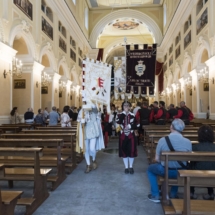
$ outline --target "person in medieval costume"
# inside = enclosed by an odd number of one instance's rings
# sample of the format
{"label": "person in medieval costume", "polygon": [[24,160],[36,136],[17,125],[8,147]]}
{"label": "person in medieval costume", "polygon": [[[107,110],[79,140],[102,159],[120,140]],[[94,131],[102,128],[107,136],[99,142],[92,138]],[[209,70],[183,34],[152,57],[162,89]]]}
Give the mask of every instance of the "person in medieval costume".
{"label": "person in medieval costume", "polygon": [[136,122],[135,115],[129,111],[131,107],[131,103],[129,102],[123,102],[122,104],[122,108],[123,112],[120,113],[117,117],[116,121],[118,126],[118,130],[120,130],[119,139],[119,157],[122,157],[125,167],[125,173],[128,174],[128,173],[133,174],[134,172],[133,166],[134,158],[137,157],[137,142],[135,136],[134,130],[138,129],[140,125]]}
{"label": "person in medieval costume", "polygon": [[[94,171],[97,167],[96,158],[96,152],[104,148],[104,143],[102,130],[101,125],[101,115],[97,108],[95,104],[94,105],[91,101],[87,101],[87,102],[87,105],[83,105],[82,109],[80,110],[77,118],[78,126],[77,136],[78,136],[77,140],[79,144],[77,144],[82,150],[85,155],[85,158],[87,166],[85,172],[85,173],[89,173],[93,168]],[[91,166],[91,161],[90,157],[92,157],[92,164]],[[86,101],[84,98],[83,97],[83,101]]]}

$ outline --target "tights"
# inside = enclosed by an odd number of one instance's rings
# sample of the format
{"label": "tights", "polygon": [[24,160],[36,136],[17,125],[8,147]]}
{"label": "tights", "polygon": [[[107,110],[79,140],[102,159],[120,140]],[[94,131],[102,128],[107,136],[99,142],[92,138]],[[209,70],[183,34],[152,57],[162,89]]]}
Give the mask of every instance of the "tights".
{"label": "tights", "polygon": [[127,158],[123,158],[123,160],[126,170],[128,167],[128,160],[129,162],[129,168],[133,168],[133,164],[134,158],[126,157]]}
{"label": "tights", "polygon": [[87,165],[90,165],[90,156],[92,156],[92,160],[95,161],[96,155],[96,138],[92,139],[89,139],[85,140],[85,151],[86,149],[85,154],[85,158]]}

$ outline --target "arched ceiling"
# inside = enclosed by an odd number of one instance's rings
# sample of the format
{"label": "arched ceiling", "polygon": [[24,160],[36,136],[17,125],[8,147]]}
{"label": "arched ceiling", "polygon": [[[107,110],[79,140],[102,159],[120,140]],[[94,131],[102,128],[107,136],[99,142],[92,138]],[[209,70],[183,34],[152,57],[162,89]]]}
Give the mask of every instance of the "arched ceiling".
{"label": "arched ceiling", "polygon": [[120,18],[112,21],[105,26],[102,32],[101,32],[97,41],[97,47],[100,48],[105,48],[111,43],[116,40],[117,40],[121,39],[122,43],[124,40],[125,35],[127,37],[138,38],[142,43],[146,43],[151,44],[155,42],[154,36],[153,34],[146,24],[141,21],[137,19],[131,18]]}
{"label": "arched ceiling", "polygon": [[163,4],[163,0],[87,0],[88,4],[90,9],[102,9],[115,8],[132,7],[147,7],[160,6]]}

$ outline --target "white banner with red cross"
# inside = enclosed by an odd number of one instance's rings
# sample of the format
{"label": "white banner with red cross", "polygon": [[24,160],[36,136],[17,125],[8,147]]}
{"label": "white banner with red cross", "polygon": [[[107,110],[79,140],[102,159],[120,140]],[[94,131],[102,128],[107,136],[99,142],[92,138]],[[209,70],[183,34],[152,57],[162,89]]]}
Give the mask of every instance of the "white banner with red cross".
{"label": "white banner with red cross", "polygon": [[91,60],[90,61],[88,57],[87,59],[83,61],[84,66],[83,69],[83,81],[84,79],[83,85],[84,93],[87,100],[91,100],[92,102],[97,104],[99,105],[103,105],[107,106],[107,109],[109,109],[110,103],[111,80],[111,73],[112,65],[108,65],[105,63],[97,61]]}

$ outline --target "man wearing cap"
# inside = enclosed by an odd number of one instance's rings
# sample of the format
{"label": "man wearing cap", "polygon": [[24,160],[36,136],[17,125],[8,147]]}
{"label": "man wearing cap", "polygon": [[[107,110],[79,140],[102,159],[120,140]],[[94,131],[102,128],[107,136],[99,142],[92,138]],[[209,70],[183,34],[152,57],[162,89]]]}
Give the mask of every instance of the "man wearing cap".
{"label": "man wearing cap", "polygon": [[154,115],[154,118],[157,125],[165,125],[166,121],[166,114],[167,112],[165,108],[163,107],[165,107],[165,103],[162,101],[160,101],[159,104],[159,109],[156,115]]}
{"label": "man wearing cap", "polygon": [[138,129],[140,125],[136,123],[135,115],[129,111],[131,107],[131,103],[129,102],[123,102],[122,104],[122,108],[123,112],[118,115],[116,121],[119,126],[120,126],[119,145],[119,157],[122,157],[125,167],[125,174],[129,174],[127,173],[133,174],[134,172],[133,165],[134,157],[137,157],[137,144],[135,136],[134,131]]}
{"label": "man wearing cap", "polygon": [[[151,187],[151,192],[148,196],[148,199],[156,203],[160,202],[159,190],[157,180],[157,176],[161,176],[164,177],[165,171],[165,163],[160,159],[162,151],[171,151],[167,143],[166,138],[167,137],[162,137],[158,142],[156,149],[155,162],[157,163],[152,164],[149,166],[147,171],[148,177]],[[183,137],[181,133],[184,130],[185,126],[184,122],[180,119],[175,119],[172,123],[170,127],[171,132],[168,136],[168,137],[173,148],[176,151],[188,152],[192,150],[192,145],[189,139]],[[168,165],[169,169],[169,178],[173,178],[173,179],[177,178],[177,170],[179,169],[183,169],[187,162],[183,162],[179,163],[178,161],[169,161]],[[170,198],[176,198],[177,196],[178,187],[176,186],[172,186],[171,189],[170,194]]]}

